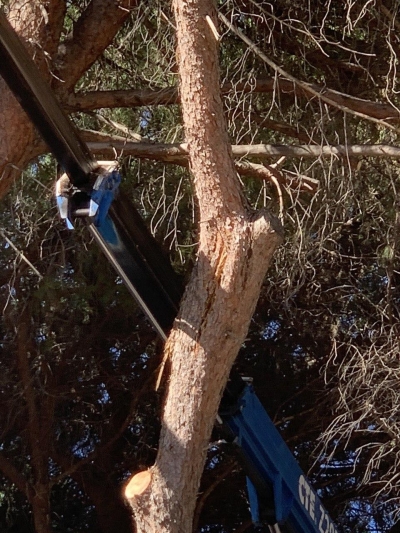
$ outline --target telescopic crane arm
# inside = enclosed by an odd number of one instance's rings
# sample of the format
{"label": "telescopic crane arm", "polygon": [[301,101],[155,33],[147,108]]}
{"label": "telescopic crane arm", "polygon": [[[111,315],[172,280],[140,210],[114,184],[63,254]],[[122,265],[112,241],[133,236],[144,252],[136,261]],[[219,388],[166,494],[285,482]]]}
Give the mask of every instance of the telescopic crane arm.
{"label": "telescopic crane arm", "polygon": [[[139,213],[127,197],[119,190],[120,176],[116,166],[109,162],[97,162],[58,103],[52,91],[42,78],[38,70],[4,15],[0,10],[0,73],[43,138],[58,161],[62,171],[55,188],[60,215],[72,229],[76,217],[85,217],[91,233],[161,337],[164,341],[178,312],[180,298],[183,291],[179,279],[166,256],[147,228]],[[252,388],[236,375],[232,374],[222,401],[218,417],[238,445],[247,476],[248,491],[253,521],[269,529],[270,533],[337,533],[336,528],[319,499],[259,401]]]}
{"label": "telescopic crane arm", "polygon": [[[64,113],[50,88],[44,80],[33,61],[4,15],[0,12],[0,72],[19,102],[56,158],[62,170],[68,177],[73,190],[71,201],[73,213],[68,213],[69,206],[65,217],[68,221],[70,216],[80,216],[84,210],[89,216],[90,205],[96,198],[94,187],[100,175],[106,181],[110,181],[109,172],[104,172],[80,137],[73,124]],[[99,206],[99,217],[88,217],[90,230],[99,245],[144,311],[161,337],[165,338],[165,331],[170,328],[178,309],[181,291],[177,276],[168,261],[162,261],[159,247],[134,206],[126,196],[115,187],[112,193],[113,201],[108,214],[104,213],[103,204]],[[111,179],[114,186],[116,179]]]}

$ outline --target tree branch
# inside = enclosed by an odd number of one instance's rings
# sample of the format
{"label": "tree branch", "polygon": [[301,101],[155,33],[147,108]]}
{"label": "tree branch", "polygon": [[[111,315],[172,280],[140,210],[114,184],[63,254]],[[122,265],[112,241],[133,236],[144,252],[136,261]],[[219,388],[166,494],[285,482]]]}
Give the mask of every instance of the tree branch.
{"label": "tree branch", "polygon": [[263,180],[276,184],[276,182],[283,185],[309,192],[317,192],[319,185],[319,181],[304,175],[297,175],[293,173],[287,173],[283,170],[278,170],[269,165],[262,165],[253,163],[246,161],[235,161],[235,168],[240,175]]}
{"label": "tree branch", "polygon": [[45,52],[51,56],[55,55],[57,51],[61,34],[63,27],[64,20],[66,9],[66,5],[65,0],[48,0],[46,4],[39,4],[44,14],[45,20],[45,25],[43,33],[43,37],[41,40],[41,46],[45,51]]}
{"label": "tree branch", "polygon": [[247,212],[234,164],[220,93],[218,57],[218,44],[209,24],[210,18],[215,26],[216,18],[215,6],[212,0],[177,0],[173,3],[177,32],[177,53],[179,69],[182,113],[199,216],[197,261],[181,303],[179,313],[165,347],[165,354],[170,360],[170,378],[164,406],[159,448],[155,465],[150,472],[150,484],[140,493],[126,493],[135,513],[138,532],[156,531],[160,533],[191,532],[195,502],[208,442],[215,419],[221,395],[237,352],[245,337],[266,270],[276,247],[281,241],[281,229],[278,223],[264,211],[256,214]]}
{"label": "tree branch", "polygon": [[[390,158],[396,159],[400,158],[400,147],[379,144],[375,145],[283,145],[256,144],[254,145],[232,145],[232,154],[234,158],[253,157],[270,160],[277,157],[304,158],[308,159],[326,157],[346,158],[351,157],[367,157]],[[89,148],[95,152],[111,154],[114,150],[122,154],[131,156],[181,164],[179,161],[188,156],[187,143],[163,144],[139,143],[111,138],[107,140],[88,142]]]}
{"label": "tree branch", "polygon": [[29,501],[32,496],[32,491],[31,487],[28,482],[25,478],[3,454],[0,453],[0,470],[4,476],[22,492],[26,496]]}
{"label": "tree branch", "polygon": [[[368,118],[370,117],[394,124],[400,122],[400,111],[390,104],[357,98],[328,88],[304,82],[300,85],[291,80],[280,78],[271,78],[269,79],[259,79],[254,82],[248,81],[235,84],[229,83],[222,84],[221,95],[228,94],[232,92],[253,93],[270,93],[278,91],[287,95],[310,99],[310,94],[313,90],[312,96],[320,96],[325,97],[327,103],[336,107],[348,109],[355,112],[364,114]],[[177,87],[169,87],[155,90],[144,89],[134,90],[100,91],[72,94],[65,98],[64,104],[69,111],[88,111],[102,108],[131,107],[179,104],[179,99]]]}
{"label": "tree branch", "polygon": [[107,46],[112,42],[117,32],[130,14],[130,10],[137,5],[136,0],[121,0],[117,3],[113,0],[92,0],[78,20],[74,25],[71,38],[63,43],[55,62],[59,77],[64,81],[58,87],[60,93],[66,94],[76,83],[79,79],[104,51]]}
{"label": "tree branch", "polygon": [[125,90],[96,91],[84,93],[69,94],[64,102],[66,109],[73,112],[80,111],[91,111],[102,108],[129,107],[134,107],[158,105],[169,105],[179,103],[178,91],[176,87],[169,87],[154,90],[148,89]]}
{"label": "tree branch", "polygon": [[43,434],[43,428],[41,424],[41,420],[40,411],[31,373],[30,366],[30,360],[34,355],[35,348],[31,336],[32,334],[30,326],[31,321],[29,305],[26,305],[19,318],[18,329],[17,362],[20,379],[23,387],[26,406],[28,414],[28,424],[29,440],[32,456],[32,465],[34,477],[34,483],[44,484],[48,483],[48,470],[47,466],[48,454],[45,443],[48,436]]}
{"label": "tree branch", "polygon": [[280,75],[293,83],[311,96],[317,97],[324,102],[337,108],[344,112],[348,113],[373,122],[398,132],[397,128],[383,120],[372,117],[368,115],[363,111],[356,111],[331,99],[320,91],[315,91],[312,86],[298,79],[287,72],[279,66],[267,56],[262,51],[257,45],[253,42],[239,29],[235,26],[219,11],[219,17],[221,21],[247,45],[250,49],[254,53],[275,71]]}
{"label": "tree branch", "polygon": [[[83,136],[93,153],[101,154],[110,158],[115,157],[115,152],[119,152],[125,155],[131,155],[138,158],[157,160],[170,164],[174,164],[189,168],[187,145],[183,144],[170,145],[128,141],[122,137],[118,136],[112,136],[98,132],[85,130]],[[285,171],[279,171],[267,165],[262,165],[253,163],[246,161],[234,162],[236,171],[243,176],[256,178],[272,182],[276,180],[281,184],[294,188],[310,192],[315,192],[318,188],[319,184],[318,180],[302,175],[302,176],[286,174]],[[128,149],[133,145],[132,152]]]}

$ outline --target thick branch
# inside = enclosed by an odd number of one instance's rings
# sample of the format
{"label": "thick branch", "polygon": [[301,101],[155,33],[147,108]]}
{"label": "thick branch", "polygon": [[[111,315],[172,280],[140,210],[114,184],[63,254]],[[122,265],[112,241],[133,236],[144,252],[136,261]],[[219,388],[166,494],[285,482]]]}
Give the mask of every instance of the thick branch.
{"label": "thick branch", "polygon": [[[226,83],[222,85],[221,90],[222,95],[232,92],[255,93],[271,93],[276,91],[295,97],[310,99],[310,90],[323,96],[343,108],[347,108],[364,115],[395,124],[400,122],[400,112],[393,106],[387,103],[371,101],[347,95],[328,88],[304,82],[299,86],[292,81],[281,78],[273,78],[269,79],[260,79],[253,82],[247,81],[236,84]],[[156,90],[135,90],[101,91],[74,94],[69,96],[65,102],[67,108],[73,111],[87,111],[102,108],[129,107],[160,105],[169,105],[179,103],[178,89],[174,87],[169,87]],[[311,94],[311,98],[316,96]]]}
{"label": "thick branch", "polygon": [[[254,144],[256,145],[232,145],[232,154],[234,158],[253,157],[270,160],[277,157],[304,158],[336,157],[340,158],[357,157],[367,157],[390,158],[396,159],[400,158],[400,147],[385,145],[286,145]],[[174,162],[180,164],[180,160],[188,156],[188,148],[187,143],[165,144],[158,144],[138,143],[122,140],[113,140],[114,138],[107,141],[88,142],[89,147],[95,152],[111,154],[115,150],[123,154],[141,158],[145,158],[167,162]]]}
{"label": "thick branch", "polygon": [[[118,136],[112,136],[98,132],[90,131],[85,131],[83,135],[93,153],[101,154],[110,158],[115,157],[115,151],[119,152],[139,158],[157,160],[170,164],[174,164],[185,167],[189,167],[187,144],[167,145],[130,141]],[[318,181],[306,176],[289,176],[266,165],[260,165],[246,161],[234,162],[236,172],[242,176],[250,177],[268,181],[274,181],[274,177],[279,183],[298,189],[308,191],[316,191],[318,188]],[[133,150],[125,149],[126,145],[133,146]]]}
{"label": "thick branch", "polygon": [[[36,140],[37,138],[33,127],[18,103],[9,90],[2,78],[0,78],[0,123],[4,126],[0,133],[0,198],[5,194],[13,181],[37,153]],[[38,3],[15,0],[10,2],[8,16],[11,23],[23,41],[30,39],[39,43],[48,25],[44,24],[44,18]],[[35,56],[43,72],[48,74],[43,54],[40,52]]]}
{"label": "thick branch", "polygon": [[41,40],[41,47],[52,57],[57,53],[59,41],[63,27],[64,20],[66,9],[66,5],[65,0],[48,0],[45,5],[41,3],[41,7],[45,21],[45,30],[43,33],[43,37]]}
{"label": "thick branch", "polygon": [[130,10],[137,5],[136,0],[121,0],[117,2],[113,0],[92,0],[74,26],[71,38],[65,41],[61,47],[56,62],[58,74],[64,82],[59,87],[60,92],[65,93],[74,86],[79,79],[103,52],[106,47],[112,42],[119,29],[130,14]]}

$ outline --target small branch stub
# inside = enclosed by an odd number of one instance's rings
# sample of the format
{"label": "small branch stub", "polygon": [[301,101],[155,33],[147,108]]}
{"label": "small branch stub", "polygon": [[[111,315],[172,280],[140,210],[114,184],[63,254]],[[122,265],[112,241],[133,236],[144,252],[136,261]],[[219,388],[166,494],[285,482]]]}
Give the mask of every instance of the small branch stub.
{"label": "small branch stub", "polygon": [[221,41],[220,40],[220,36],[216,27],[214,23],[209,15],[206,15],[206,20],[213,34],[213,35],[217,42]]}
{"label": "small branch stub", "polygon": [[125,488],[125,496],[128,500],[139,496],[144,493],[149,486],[152,478],[152,474],[150,470],[146,470],[138,473],[133,476],[128,483]]}

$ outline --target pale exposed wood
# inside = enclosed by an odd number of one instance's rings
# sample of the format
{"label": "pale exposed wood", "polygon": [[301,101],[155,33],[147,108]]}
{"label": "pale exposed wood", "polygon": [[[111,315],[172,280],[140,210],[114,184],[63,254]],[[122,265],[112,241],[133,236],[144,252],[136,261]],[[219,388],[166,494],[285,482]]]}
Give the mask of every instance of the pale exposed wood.
{"label": "pale exposed wood", "polygon": [[132,477],[128,483],[125,488],[125,496],[128,500],[136,497],[144,493],[149,486],[151,482],[152,476],[151,470],[146,470],[136,474]]}
{"label": "pale exposed wood", "polygon": [[[116,152],[122,155],[131,155],[138,158],[158,160],[167,163],[188,167],[189,166],[187,148],[187,144],[173,145],[166,145],[147,143],[133,143],[124,139],[101,134],[97,132],[85,132],[84,136],[86,140],[96,138],[103,140],[87,143],[93,153],[98,153],[114,156]],[[278,171],[267,165],[262,165],[246,161],[236,161],[234,164],[237,172],[242,176],[251,177],[272,182],[276,179],[281,183],[297,189],[314,192],[318,189],[319,184],[318,180],[305,176],[298,176],[281,171]],[[232,147],[234,157],[235,147]]]}
{"label": "pale exposed wood", "polygon": [[216,27],[209,15],[206,15],[206,20],[217,42],[218,41],[219,41],[221,37],[220,36]]}

